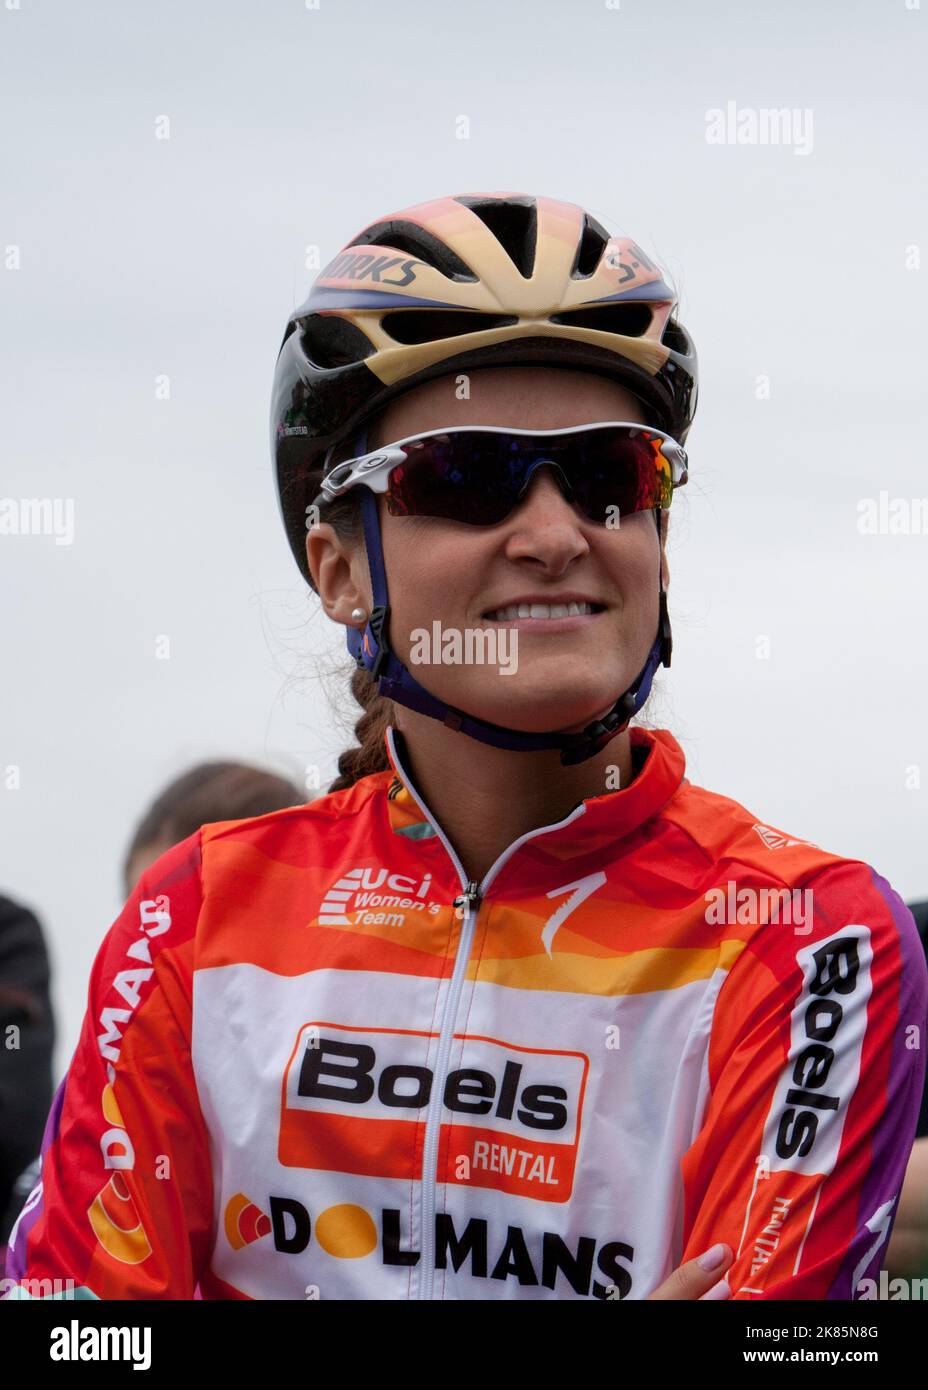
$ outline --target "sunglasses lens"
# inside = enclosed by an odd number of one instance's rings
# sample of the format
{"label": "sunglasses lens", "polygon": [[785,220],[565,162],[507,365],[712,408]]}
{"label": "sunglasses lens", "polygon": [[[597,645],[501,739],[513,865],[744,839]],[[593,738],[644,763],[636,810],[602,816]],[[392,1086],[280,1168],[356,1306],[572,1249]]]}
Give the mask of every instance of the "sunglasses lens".
{"label": "sunglasses lens", "polygon": [[638,511],[670,506],[673,490],[671,465],[661,452],[662,437],[643,427],[621,426],[541,440],[530,436],[465,430],[411,441],[403,447],[407,461],[393,467],[385,500],[391,514],[439,517],[483,526],[501,523],[518,504],[533,473],[533,465],[548,461],[559,470],[559,483],[589,519],[604,525],[618,525],[621,518]]}
{"label": "sunglasses lens", "polygon": [[578,446],[564,466],[579,506],[590,519],[600,524],[617,526],[623,517],[642,511],[670,507],[673,491],[671,464],[661,452],[663,438],[649,430],[625,428],[599,431],[578,440]]}
{"label": "sunglasses lens", "polygon": [[504,520],[514,506],[521,480],[521,466],[514,455],[507,459],[506,442],[509,437],[475,432],[461,432],[450,435],[438,435],[404,445],[408,461],[392,469],[386,501],[388,509],[394,515],[420,515],[461,521],[477,525],[492,525]]}

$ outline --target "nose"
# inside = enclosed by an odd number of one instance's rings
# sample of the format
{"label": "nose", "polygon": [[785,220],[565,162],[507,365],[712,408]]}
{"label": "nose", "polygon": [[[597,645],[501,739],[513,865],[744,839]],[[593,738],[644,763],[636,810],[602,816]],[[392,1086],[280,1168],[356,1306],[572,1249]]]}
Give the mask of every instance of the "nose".
{"label": "nose", "polygon": [[559,468],[550,463],[540,463],[535,466],[528,483],[519,501],[516,511],[520,511],[529,505],[537,509],[540,503],[545,510],[564,510],[573,513],[574,507],[566,494],[563,476]]}
{"label": "nose", "polygon": [[509,533],[506,546],[509,559],[531,558],[542,562],[545,567],[560,572],[577,556],[588,553],[590,546],[582,530],[581,517],[562,491],[558,474],[551,465],[539,465],[530,479],[528,486],[519,503],[508,519]]}

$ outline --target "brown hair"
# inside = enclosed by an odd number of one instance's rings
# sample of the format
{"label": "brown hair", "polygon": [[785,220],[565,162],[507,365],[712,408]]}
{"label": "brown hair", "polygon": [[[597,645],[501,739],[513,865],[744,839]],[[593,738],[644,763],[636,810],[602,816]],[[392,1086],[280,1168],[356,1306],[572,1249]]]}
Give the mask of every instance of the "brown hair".
{"label": "brown hair", "polygon": [[[338,759],[338,774],[327,789],[330,793],[348,788],[363,777],[389,770],[390,766],[384,741],[387,727],[396,720],[393,702],[379,694],[378,683],[365,668],[355,667],[350,680],[351,694],[363,712],[354,725],[355,745],[345,750]],[[355,488],[327,505],[319,518],[331,525],[340,539],[359,542],[363,534],[360,490]],[[347,440],[333,456],[333,462],[352,456]],[[378,416],[367,424],[369,442],[379,422]]]}
{"label": "brown hair", "polygon": [[215,761],[199,764],[172,781],[156,798],[138,824],[124,857],[123,876],[128,885],[129,868],[136,853],[164,839],[175,845],[204,825],[216,821],[240,819],[306,803],[305,793],[286,778],[262,769],[234,762]]}
{"label": "brown hair", "polygon": [[354,734],[357,744],[345,750],[338,759],[338,775],[328,788],[329,793],[350,787],[361,778],[389,769],[390,765],[384,741],[387,728],[393,721],[393,702],[378,693],[378,683],[365,668],[356,668],[351,677],[350,685],[351,693],[363,712],[355,725]]}

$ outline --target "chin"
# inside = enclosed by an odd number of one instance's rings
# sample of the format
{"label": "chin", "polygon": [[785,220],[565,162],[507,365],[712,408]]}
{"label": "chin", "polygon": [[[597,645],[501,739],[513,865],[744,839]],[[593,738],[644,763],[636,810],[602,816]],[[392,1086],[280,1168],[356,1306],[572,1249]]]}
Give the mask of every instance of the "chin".
{"label": "chin", "polygon": [[566,732],[580,732],[592,721],[603,716],[613,705],[626,686],[617,688],[615,694],[598,692],[595,696],[570,691],[558,698],[549,684],[546,689],[534,692],[520,691],[518,697],[488,700],[469,699],[458,691],[455,698],[447,700],[472,715],[488,722],[529,733]]}

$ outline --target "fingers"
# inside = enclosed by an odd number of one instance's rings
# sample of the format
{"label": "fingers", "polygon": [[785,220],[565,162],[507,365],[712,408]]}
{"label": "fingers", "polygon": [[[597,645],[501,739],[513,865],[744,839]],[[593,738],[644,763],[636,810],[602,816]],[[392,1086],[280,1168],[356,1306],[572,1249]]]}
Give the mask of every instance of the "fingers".
{"label": "fingers", "polygon": [[726,1300],[730,1297],[731,1290],[727,1280],[723,1278],[709,1289],[706,1293],[702,1294],[699,1301]]}
{"label": "fingers", "polygon": [[657,1301],[670,1300],[716,1301],[730,1298],[730,1288],[724,1276],[733,1261],[733,1252],[726,1244],[716,1244],[700,1256],[681,1265],[650,1295],[648,1299]]}

